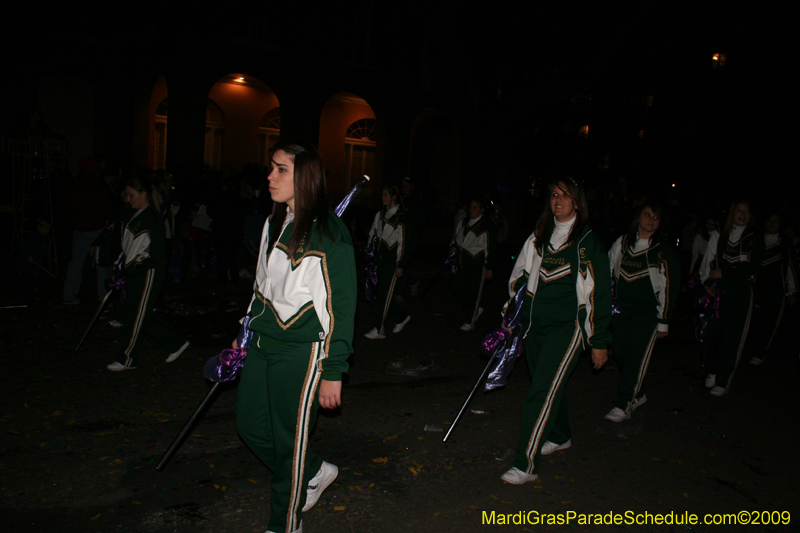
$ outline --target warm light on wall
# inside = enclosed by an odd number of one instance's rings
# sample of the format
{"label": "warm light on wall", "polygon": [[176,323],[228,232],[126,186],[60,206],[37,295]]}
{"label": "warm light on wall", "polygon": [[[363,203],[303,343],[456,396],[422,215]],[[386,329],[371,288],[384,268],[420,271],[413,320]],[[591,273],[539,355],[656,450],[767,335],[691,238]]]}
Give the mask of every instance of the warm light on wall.
{"label": "warm light on wall", "polygon": [[580,135],[584,137],[588,137],[589,129],[589,125],[584,125],[580,127],[578,131]]}
{"label": "warm light on wall", "polygon": [[726,62],[726,53],[717,53],[712,55],[712,69],[716,69],[724,67]]}

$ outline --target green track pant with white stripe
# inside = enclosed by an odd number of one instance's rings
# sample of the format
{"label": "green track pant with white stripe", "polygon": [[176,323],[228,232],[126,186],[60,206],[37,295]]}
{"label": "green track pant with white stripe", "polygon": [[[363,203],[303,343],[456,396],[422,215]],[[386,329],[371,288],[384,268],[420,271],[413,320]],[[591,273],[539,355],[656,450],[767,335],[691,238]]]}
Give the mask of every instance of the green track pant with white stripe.
{"label": "green track pant with white stripe", "polygon": [[582,333],[576,321],[556,321],[534,316],[526,340],[526,356],[532,381],[523,409],[520,439],[513,466],[529,474],[537,473],[540,462],[542,445],[548,440],[561,445],[571,438],[567,407],[564,395],[566,382],[573,370],[582,351]]}
{"label": "green track pant with white stripe", "polygon": [[322,343],[280,343],[267,337],[256,334],[251,342],[240,378],[235,409],[237,430],[245,443],[272,472],[268,531],[289,532],[299,529],[302,517],[301,510],[305,503],[308,483],[322,466],[322,458],[307,449],[318,409],[318,387],[321,374],[318,368],[318,362],[322,354]]}
{"label": "green track pant with white stripe", "polygon": [[628,311],[614,316],[612,320],[613,342],[613,355],[619,367],[620,375],[616,400],[614,405],[627,413],[631,412],[634,399],[643,396],[642,387],[657,335],[657,321],[654,309],[652,312],[640,311]]}

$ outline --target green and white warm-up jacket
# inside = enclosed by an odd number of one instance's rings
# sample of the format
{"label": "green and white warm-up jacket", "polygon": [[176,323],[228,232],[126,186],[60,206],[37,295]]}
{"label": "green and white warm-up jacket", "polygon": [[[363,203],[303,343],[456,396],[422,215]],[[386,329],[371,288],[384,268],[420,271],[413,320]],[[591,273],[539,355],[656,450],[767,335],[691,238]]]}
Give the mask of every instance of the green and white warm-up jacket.
{"label": "green and white warm-up jacket", "polygon": [[[642,272],[636,274],[636,279],[648,275],[654,295],[657,301],[656,314],[659,325],[667,325],[672,317],[679,292],[680,282],[680,267],[676,256],[666,241],[660,240],[638,254],[645,253],[647,269]],[[621,272],[621,263],[626,249],[629,245],[627,236],[623,235],[616,240],[608,252],[612,277],[618,280]],[[659,327],[659,331],[669,331],[664,327]]]}
{"label": "green and white warm-up jacket", "polygon": [[354,352],[352,346],[357,286],[353,245],[348,230],[342,221],[331,212],[327,217],[331,236],[320,230],[315,219],[310,233],[292,258],[288,256],[288,244],[294,225],[293,220],[284,227],[272,251],[268,254],[271,217],[267,220],[263,230],[253,294],[248,310],[251,317],[250,327],[253,331],[279,341],[296,343],[321,342],[323,354],[318,363],[322,379],[333,381],[341,381],[341,374],[348,370],[347,358]]}
{"label": "green and white warm-up jacket", "polygon": [[381,264],[393,263],[399,268],[404,268],[406,260],[405,248],[407,243],[407,235],[402,208],[398,206],[391,209],[383,209],[376,214],[368,236],[368,242],[372,241],[373,236],[378,235],[378,257]]}
{"label": "green and white warm-up jacket", "polygon": [[470,219],[466,218],[460,221],[449,246],[457,248],[456,256],[459,265],[466,265],[477,264],[486,267],[486,270],[494,270],[495,251],[497,236],[497,230],[493,221],[482,215],[470,226]]}
{"label": "green and white warm-up jacket", "polygon": [[740,236],[736,242],[732,242],[730,237],[725,241],[721,241],[721,237],[719,232],[714,233],[709,239],[707,248],[699,272],[701,282],[705,283],[710,277],[711,270],[718,268],[722,270],[722,277],[718,280],[721,288],[729,293],[743,287],[750,287],[761,263],[765,247],[763,239],[759,240],[752,230],[735,226],[731,234],[733,235],[737,229],[741,228]]}
{"label": "green and white warm-up jacket", "polygon": [[[594,232],[586,226],[578,238],[569,245],[573,247],[572,258],[570,264],[571,274],[575,279],[578,307],[576,311],[576,319],[583,333],[584,346],[604,350],[611,341],[611,335],[608,329],[611,317],[611,288],[608,256],[600,240]],[[521,282],[527,284],[526,293],[526,300],[532,306],[536,293],[542,261],[542,257],[536,247],[534,232],[525,242],[512,271],[509,283],[510,298],[505,307],[512,303]],[[526,324],[522,324],[526,337],[531,325],[532,319]],[[523,316],[531,317],[531,312],[525,312]]]}
{"label": "green and white warm-up jacket", "polygon": [[159,213],[151,203],[146,208],[136,211],[131,210],[121,227],[121,237],[122,253],[119,260],[124,260],[123,271],[128,276],[135,275],[154,268],[162,269],[166,268],[165,233],[163,221]]}

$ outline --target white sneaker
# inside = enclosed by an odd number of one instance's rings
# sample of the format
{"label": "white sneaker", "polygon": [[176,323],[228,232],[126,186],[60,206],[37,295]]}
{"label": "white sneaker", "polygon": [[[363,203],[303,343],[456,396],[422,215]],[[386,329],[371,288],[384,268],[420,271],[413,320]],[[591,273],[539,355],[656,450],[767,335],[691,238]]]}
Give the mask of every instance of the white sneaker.
{"label": "white sneaker", "polygon": [[571,439],[562,444],[557,444],[550,441],[546,441],[544,445],[542,446],[541,455],[548,455],[552,454],[557,451],[567,449],[571,447]]}
{"label": "white sneaker", "polygon": [[647,399],[646,395],[643,395],[639,398],[635,398],[632,404],[631,412],[635,411],[638,407],[646,403]]}
{"label": "white sneaker", "polygon": [[111,371],[118,371],[131,370],[137,368],[135,367],[129,367],[122,364],[117,361],[114,361],[114,362],[108,365],[107,364],[107,369]]}
{"label": "white sneaker", "polygon": [[459,329],[466,332],[471,331],[474,329],[474,328],[475,327],[468,323],[463,323],[465,324],[461,325]]}
{"label": "white sneaker", "polygon": [[520,485],[538,479],[538,474],[527,474],[515,467],[513,467],[510,469],[501,476],[501,480],[511,484]]}
{"label": "white sneaker", "polygon": [[719,397],[725,396],[728,392],[729,391],[725,388],[717,386],[716,386],[711,389],[710,394]]}
{"label": "white sneaker", "polygon": [[750,364],[755,366],[759,366],[763,364],[764,362],[762,359],[757,357],[753,357],[750,361]]}
{"label": "white sneaker", "polygon": [[169,355],[167,359],[166,360],[167,363],[170,363],[177,359],[185,350],[189,347],[190,343],[189,341],[186,341],[177,351]]}
{"label": "white sneaker", "polygon": [[405,326],[411,319],[410,315],[408,315],[402,322],[395,325],[393,329],[393,333],[400,333],[403,329]]}
{"label": "white sneaker", "polygon": [[307,500],[301,512],[306,512],[312,508],[318,501],[321,495],[328,486],[335,480],[338,475],[338,467],[332,464],[323,461],[322,465],[317,473],[309,482],[307,490]]}
{"label": "white sneaker", "polygon": [[708,374],[705,380],[705,387],[711,389],[709,388],[713,388],[716,384],[716,375],[714,374]]}
{"label": "white sneaker", "polygon": [[606,414],[604,418],[611,421],[617,422],[621,422],[630,418],[632,415],[617,407],[615,407]]}
{"label": "white sneaker", "polygon": [[380,334],[377,329],[378,328],[374,328],[364,335],[367,339],[376,340],[385,339],[385,335]]}

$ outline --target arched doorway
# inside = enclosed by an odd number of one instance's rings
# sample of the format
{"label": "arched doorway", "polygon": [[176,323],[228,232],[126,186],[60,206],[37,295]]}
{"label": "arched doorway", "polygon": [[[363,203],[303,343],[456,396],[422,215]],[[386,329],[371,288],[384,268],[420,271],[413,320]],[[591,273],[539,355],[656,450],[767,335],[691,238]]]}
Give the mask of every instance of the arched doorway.
{"label": "arched doorway", "polygon": [[355,121],[349,126],[345,135],[345,180],[347,184],[353,185],[365,175],[373,177],[375,169],[375,154],[377,142],[377,123],[375,119],[366,118]]}
{"label": "arched doorway", "polygon": [[320,127],[319,150],[328,172],[327,188],[332,201],[343,197],[364,174],[368,174],[373,180],[374,185],[367,188],[359,197],[355,203],[379,205],[380,191],[382,183],[379,166],[376,162],[378,131],[380,125],[371,106],[363,98],[351,93],[341,92],[331,97],[323,108],[320,119]]}
{"label": "arched doorway", "polygon": [[[208,147],[219,141],[219,155],[218,160],[211,156],[209,164],[217,169],[222,165],[228,165],[238,170],[251,163],[266,164],[265,151],[272,140],[276,140],[280,132],[280,116],[278,111],[277,121],[273,120],[264,121],[264,117],[272,111],[279,108],[278,98],[268,85],[256,77],[239,73],[233,73],[223,77],[214,84],[209,92],[209,97],[224,120],[221,127],[216,127],[207,112],[206,144],[208,157]],[[266,141],[262,136],[265,125],[269,133]],[[214,137],[213,142],[209,138],[212,129]]]}
{"label": "arched doorway", "polygon": [[279,142],[280,134],[280,122],[281,120],[280,107],[275,107],[263,115],[259,127],[259,165],[266,166],[269,162],[270,152],[275,145]]}

